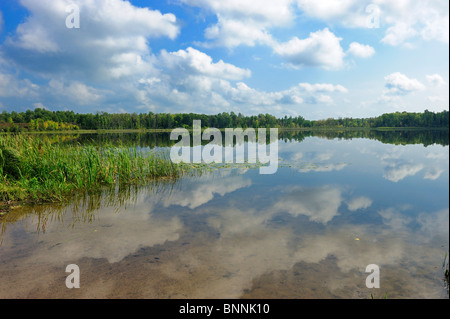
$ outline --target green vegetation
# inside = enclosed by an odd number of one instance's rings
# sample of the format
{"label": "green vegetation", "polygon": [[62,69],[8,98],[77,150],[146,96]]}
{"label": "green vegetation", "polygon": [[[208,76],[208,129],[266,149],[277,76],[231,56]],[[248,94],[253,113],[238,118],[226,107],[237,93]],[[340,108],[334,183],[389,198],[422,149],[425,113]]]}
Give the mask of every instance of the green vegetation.
{"label": "green vegetation", "polygon": [[329,119],[313,121],[307,120],[301,116],[277,118],[269,114],[261,114],[253,116],[245,116],[240,113],[222,113],[215,115],[210,115],[189,113],[175,114],[166,113],[156,114],[152,112],[139,114],[133,113],[112,114],[104,112],[93,114],[79,114],[72,111],[50,111],[39,108],[23,112],[12,111],[11,113],[4,111],[0,114],[0,131],[12,132],[27,130],[33,131],[84,130],[138,130],[145,129],[158,130],[171,129],[180,127],[191,128],[194,120],[201,120],[204,127],[227,128],[233,127],[254,128],[264,127],[292,129],[305,128],[377,128],[390,127],[399,128],[412,127],[435,128],[449,128],[449,111],[434,113],[427,110],[422,113],[399,112],[387,114],[372,118],[349,118]]}
{"label": "green vegetation", "polygon": [[[388,299],[387,294],[387,293],[386,291],[383,299]],[[371,292],[371,298],[372,300],[376,298],[374,296]]]}
{"label": "green vegetation", "polygon": [[32,119],[27,123],[14,123],[11,117],[9,117],[7,122],[0,122],[0,132],[9,132],[14,133],[26,131],[37,131],[41,132],[43,131],[47,132],[62,131],[79,131],[79,126],[69,123],[60,122],[56,122],[51,120],[44,120],[40,118],[36,119],[37,120]]}
{"label": "green vegetation", "polygon": [[9,135],[0,135],[0,203],[23,200],[35,202],[40,201],[63,201],[65,197],[76,191],[88,191],[97,190],[103,186],[110,186],[146,183],[157,178],[174,178],[182,175],[186,167],[172,163],[169,159],[156,154],[139,152],[136,148],[106,144],[101,146],[83,145],[76,143],[53,142],[49,139],[41,139],[37,137],[19,134]]}

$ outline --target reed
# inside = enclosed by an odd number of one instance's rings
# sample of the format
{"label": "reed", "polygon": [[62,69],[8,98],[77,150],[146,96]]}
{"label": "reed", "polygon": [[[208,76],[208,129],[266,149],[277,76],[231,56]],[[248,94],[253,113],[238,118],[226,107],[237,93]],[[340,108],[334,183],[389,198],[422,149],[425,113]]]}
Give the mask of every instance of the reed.
{"label": "reed", "polygon": [[139,151],[135,147],[107,145],[98,146],[73,143],[52,142],[32,135],[19,135],[0,135],[0,202],[23,200],[38,201],[60,201],[73,192],[94,190],[104,186],[110,186],[128,184],[142,184],[158,178],[175,178],[181,176],[186,169],[183,165],[175,164],[161,155]]}

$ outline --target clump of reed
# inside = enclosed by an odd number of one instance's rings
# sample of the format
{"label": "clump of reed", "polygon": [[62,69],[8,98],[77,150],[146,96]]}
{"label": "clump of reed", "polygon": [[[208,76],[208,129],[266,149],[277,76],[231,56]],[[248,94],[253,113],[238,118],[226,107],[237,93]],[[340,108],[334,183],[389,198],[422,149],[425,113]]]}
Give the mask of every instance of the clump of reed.
{"label": "clump of reed", "polygon": [[103,145],[102,146],[59,143],[53,143],[47,140],[32,136],[17,134],[19,135],[0,135],[0,202],[21,200],[42,201],[61,201],[70,193],[76,191],[88,191],[97,189],[103,186],[109,186],[129,184],[140,184],[159,178],[175,178],[181,176],[185,168],[182,165],[178,165],[161,155],[139,151],[135,148],[123,146]]}

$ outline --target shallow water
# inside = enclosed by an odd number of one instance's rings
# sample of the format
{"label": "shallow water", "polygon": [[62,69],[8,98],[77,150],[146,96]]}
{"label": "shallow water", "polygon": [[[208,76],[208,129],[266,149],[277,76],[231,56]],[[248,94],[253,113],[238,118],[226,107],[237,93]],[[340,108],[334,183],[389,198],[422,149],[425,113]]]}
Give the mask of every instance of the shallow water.
{"label": "shallow water", "polygon": [[[0,298],[324,298],[385,298],[448,298],[448,291],[445,287],[442,265],[449,241],[449,144],[424,143],[403,145],[385,144],[376,139],[360,138],[342,139],[307,136],[300,139],[280,139],[279,144],[280,167],[275,175],[260,175],[259,170],[245,167],[214,169],[199,176],[188,177],[138,188],[108,191],[76,198],[68,207],[45,205],[16,209],[3,218],[0,251]],[[74,263],[80,268],[80,289],[66,288],[66,267]],[[377,264],[380,270],[380,288],[366,288],[366,265]]]}

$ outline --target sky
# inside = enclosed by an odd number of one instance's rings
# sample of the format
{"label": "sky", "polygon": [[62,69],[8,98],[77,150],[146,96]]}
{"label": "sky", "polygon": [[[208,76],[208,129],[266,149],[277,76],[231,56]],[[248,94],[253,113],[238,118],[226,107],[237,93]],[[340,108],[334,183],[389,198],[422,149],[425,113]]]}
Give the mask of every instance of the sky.
{"label": "sky", "polygon": [[269,113],[278,117],[299,115],[311,120],[345,117],[372,117],[396,111],[422,112],[426,110],[438,112],[449,109],[449,2],[445,0],[193,0],[0,0],[0,111],[19,112],[38,107],[52,111],[72,110],[78,113],[108,112],[113,113],[174,113],[189,112],[207,114],[231,112],[253,115]]}

